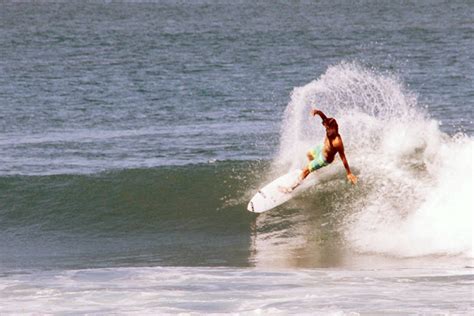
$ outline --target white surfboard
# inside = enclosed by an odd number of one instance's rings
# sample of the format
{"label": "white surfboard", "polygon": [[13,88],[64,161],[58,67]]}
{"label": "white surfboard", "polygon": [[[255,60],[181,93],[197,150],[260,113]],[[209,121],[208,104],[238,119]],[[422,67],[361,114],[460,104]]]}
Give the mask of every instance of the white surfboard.
{"label": "white surfboard", "polygon": [[298,169],[295,169],[280,177],[265,186],[258,191],[250,201],[247,207],[248,211],[256,213],[261,213],[272,209],[282,204],[291,199],[294,195],[294,191],[290,193],[285,193],[282,189],[286,188],[290,188],[294,184],[295,184],[302,171]]}

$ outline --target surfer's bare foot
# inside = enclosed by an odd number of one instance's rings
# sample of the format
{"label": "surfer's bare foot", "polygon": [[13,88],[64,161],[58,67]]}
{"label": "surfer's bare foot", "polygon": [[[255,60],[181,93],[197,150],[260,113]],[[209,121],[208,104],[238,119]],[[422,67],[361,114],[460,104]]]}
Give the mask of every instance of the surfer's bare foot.
{"label": "surfer's bare foot", "polygon": [[288,193],[287,194],[292,192],[293,190],[293,189],[285,187],[279,186],[278,188],[280,192],[284,193]]}

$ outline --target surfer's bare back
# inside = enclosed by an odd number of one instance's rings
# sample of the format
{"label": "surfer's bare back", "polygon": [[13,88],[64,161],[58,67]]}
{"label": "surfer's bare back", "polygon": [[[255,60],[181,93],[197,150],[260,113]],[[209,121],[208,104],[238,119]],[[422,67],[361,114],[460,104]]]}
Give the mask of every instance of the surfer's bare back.
{"label": "surfer's bare back", "polygon": [[322,124],[326,130],[326,136],[323,143],[313,148],[306,154],[309,161],[308,165],[303,170],[297,182],[286,191],[291,192],[312,172],[326,166],[333,162],[336,154],[338,153],[342,161],[347,173],[347,179],[353,184],[357,184],[357,177],[352,174],[345,155],[343,142],[338,130],[338,126],[337,121],[333,118],[329,118],[321,111],[317,109],[312,109],[310,113],[313,116],[319,115],[322,120]]}

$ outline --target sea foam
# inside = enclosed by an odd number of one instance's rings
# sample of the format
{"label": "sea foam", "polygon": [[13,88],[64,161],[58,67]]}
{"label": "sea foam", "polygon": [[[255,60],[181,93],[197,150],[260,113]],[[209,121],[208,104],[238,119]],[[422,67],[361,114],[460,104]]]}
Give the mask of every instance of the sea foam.
{"label": "sea foam", "polygon": [[[463,134],[450,136],[440,131],[438,122],[430,117],[424,107],[420,105],[415,94],[409,91],[400,79],[392,74],[378,72],[354,63],[343,63],[331,67],[318,79],[302,87],[295,88],[285,112],[281,132],[280,150],[274,161],[274,165],[285,166],[289,169],[302,166],[306,163],[305,152],[323,139],[325,133],[319,118],[310,117],[310,109],[315,107],[338,120],[349,162],[359,179],[364,194],[346,201],[343,206],[341,231],[349,248],[359,253],[377,253],[400,257],[412,257],[430,255],[473,257],[473,196],[473,139]],[[337,159],[329,168],[336,172],[344,167]],[[329,171],[319,170],[314,177],[324,177]]]}

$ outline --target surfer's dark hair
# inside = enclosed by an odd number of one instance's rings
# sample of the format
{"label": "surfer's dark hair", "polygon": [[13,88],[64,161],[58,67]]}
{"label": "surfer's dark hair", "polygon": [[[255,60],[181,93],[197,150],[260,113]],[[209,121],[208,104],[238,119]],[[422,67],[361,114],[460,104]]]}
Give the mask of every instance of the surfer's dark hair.
{"label": "surfer's dark hair", "polygon": [[339,135],[338,130],[338,126],[337,121],[333,118],[326,118],[328,119],[323,120],[323,125],[325,126],[326,130],[326,134],[329,139],[333,139]]}

